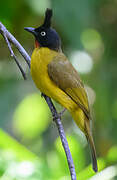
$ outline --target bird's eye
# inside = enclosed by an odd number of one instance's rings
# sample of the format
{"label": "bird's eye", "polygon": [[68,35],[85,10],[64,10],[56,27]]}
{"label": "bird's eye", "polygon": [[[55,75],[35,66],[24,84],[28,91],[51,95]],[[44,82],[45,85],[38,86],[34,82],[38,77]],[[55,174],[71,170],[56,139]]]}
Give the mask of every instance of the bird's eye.
{"label": "bird's eye", "polygon": [[45,36],[46,34],[45,30],[44,32],[43,30],[41,33],[41,36]]}

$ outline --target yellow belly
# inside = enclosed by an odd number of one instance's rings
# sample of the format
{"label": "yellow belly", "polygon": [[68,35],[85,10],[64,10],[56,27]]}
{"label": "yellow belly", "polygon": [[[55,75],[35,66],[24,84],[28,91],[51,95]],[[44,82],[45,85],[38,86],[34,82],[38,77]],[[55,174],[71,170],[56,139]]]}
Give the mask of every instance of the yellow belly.
{"label": "yellow belly", "polygon": [[57,101],[65,107],[66,107],[66,103],[66,102],[71,104],[67,106],[71,106],[71,105],[72,100],[59,88],[56,85],[50,78],[48,74],[47,67],[49,63],[53,58],[53,57],[57,55],[57,52],[50,50],[47,48],[39,48],[41,49],[36,48],[33,53],[31,59],[31,74],[34,81],[38,89],[45,94],[50,97]]}
{"label": "yellow belly", "polygon": [[38,89],[49,97],[53,99],[59,103],[64,107],[70,111],[74,119],[79,127],[83,130],[84,124],[84,114],[80,108],[78,108],[78,105],[65,93],[59,88],[57,86],[50,78],[48,74],[47,67],[49,63],[50,63],[53,58],[54,57],[56,56],[58,52],[50,50],[51,49],[45,48],[36,48],[33,52],[31,59],[31,72],[32,78],[36,85]]}

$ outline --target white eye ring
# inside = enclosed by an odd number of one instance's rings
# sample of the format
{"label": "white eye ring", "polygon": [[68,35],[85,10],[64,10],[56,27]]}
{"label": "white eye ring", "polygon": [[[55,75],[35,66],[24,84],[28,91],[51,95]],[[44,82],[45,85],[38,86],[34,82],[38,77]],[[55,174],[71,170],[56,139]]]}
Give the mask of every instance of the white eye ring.
{"label": "white eye ring", "polygon": [[44,32],[43,30],[40,34],[42,35],[40,36],[45,36],[46,34],[45,30]]}

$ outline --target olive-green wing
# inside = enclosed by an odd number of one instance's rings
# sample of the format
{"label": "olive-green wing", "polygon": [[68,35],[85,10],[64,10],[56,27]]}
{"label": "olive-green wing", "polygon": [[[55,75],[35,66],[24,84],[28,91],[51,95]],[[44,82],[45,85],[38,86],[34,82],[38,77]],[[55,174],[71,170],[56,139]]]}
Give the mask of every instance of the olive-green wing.
{"label": "olive-green wing", "polygon": [[77,72],[70,62],[69,62],[65,56],[61,53],[52,60],[48,66],[48,72],[49,76],[59,88],[63,90],[74,102],[78,104],[78,105],[84,112],[88,118],[90,117],[88,101],[86,92],[85,91],[82,81],[81,81],[79,76]]}

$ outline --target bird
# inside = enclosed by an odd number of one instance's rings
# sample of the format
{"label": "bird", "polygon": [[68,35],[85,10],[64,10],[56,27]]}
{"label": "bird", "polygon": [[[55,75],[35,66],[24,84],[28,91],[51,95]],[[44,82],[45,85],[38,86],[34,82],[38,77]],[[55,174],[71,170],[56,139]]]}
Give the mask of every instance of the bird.
{"label": "bird", "polygon": [[31,59],[31,75],[34,82],[37,87],[41,92],[54,100],[60,104],[70,112],[74,121],[75,121],[77,125],[84,134],[85,135],[90,147],[91,154],[92,160],[92,167],[95,172],[99,171],[98,170],[97,162],[96,151],[92,134],[90,122],[91,122],[90,108],[89,106],[87,94],[84,87],[83,83],[80,78],[79,74],[62,51],[61,44],[61,40],[56,30],[51,27],[51,21],[53,14],[53,13],[52,9],[47,8],[45,12],[45,16],[43,24],[36,28],[29,27],[23,28],[34,35],[35,39],[35,47],[32,54]]}

